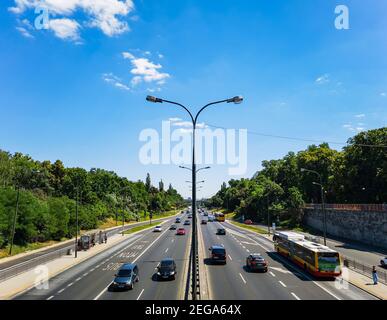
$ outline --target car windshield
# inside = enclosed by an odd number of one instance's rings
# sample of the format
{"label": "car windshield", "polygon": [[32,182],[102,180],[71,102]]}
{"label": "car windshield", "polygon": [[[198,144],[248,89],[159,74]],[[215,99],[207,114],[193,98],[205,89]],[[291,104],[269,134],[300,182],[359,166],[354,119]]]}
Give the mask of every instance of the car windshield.
{"label": "car windshield", "polygon": [[123,269],[118,271],[118,276],[121,277],[129,277],[131,274],[131,270],[129,269]]}
{"label": "car windshield", "polygon": [[212,253],[217,254],[225,254],[225,249],[215,248],[217,249],[214,249],[213,248]]}
{"label": "car windshield", "polygon": [[160,267],[163,268],[167,267],[171,267],[173,265],[173,261],[171,260],[167,260],[165,261],[161,261]]}

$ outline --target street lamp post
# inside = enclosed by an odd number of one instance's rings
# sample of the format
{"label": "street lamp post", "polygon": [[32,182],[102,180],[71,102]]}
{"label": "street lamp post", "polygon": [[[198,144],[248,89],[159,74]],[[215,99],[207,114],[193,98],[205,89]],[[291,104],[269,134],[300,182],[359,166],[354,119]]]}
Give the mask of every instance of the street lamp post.
{"label": "street lamp post", "polygon": [[78,210],[79,192],[79,187],[77,187],[76,196],[76,229],[75,246],[75,258],[77,258],[78,244],[78,234],[79,230],[78,223]]}
{"label": "street lamp post", "polygon": [[314,182],[312,182],[312,184],[320,186],[321,196],[322,207],[323,215],[323,224],[324,244],[326,247],[326,235],[327,231],[326,214],[324,196],[324,188],[321,174],[316,171],[303,168],[301,168],[301,172],[305,172],[304,171],[316,174],[319,177],[320,183]]}
{"label": "street lamp post", "polygon": [[212,102],[207,104],[199,110],[195,116],[195,118],[188,108],[183,105],[179,103],[150,96],[146,96],[147,101],[155,103],[167,103],[171,104],[176,105],[184,109],[189,115],[191,119],[193,128],[192,151],[192,169],[190,169],[192,172],[192,211],[193,215],[192,234],[191,260],[192,266],[192,299],[196,301],[197,287],[196,260],[197,258],[197,240],[196,217],[196,174],[199,170],[196,169],[195,152],[195,140],[196,126],[198,118],[202,111],[208,107],[212,105],[223,103],[235,103],[237,104],[243,101],[242,97],[238,96],[228,99]]}

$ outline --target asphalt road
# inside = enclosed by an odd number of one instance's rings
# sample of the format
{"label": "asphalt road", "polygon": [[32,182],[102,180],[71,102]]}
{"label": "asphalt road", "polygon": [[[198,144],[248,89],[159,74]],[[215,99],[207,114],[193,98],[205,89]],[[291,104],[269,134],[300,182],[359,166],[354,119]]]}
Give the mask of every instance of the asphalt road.
{"label": "asphalt road", "polygon": [[[152,300],[175,300],[183,298],[186,287],[185,278],[189,255],[191,226],[184,226],[188,232],[185,236],[177,236],[175,230],[169,230],[169,226],[175,221],[173,217],[163,224],[163,231],[159,233],[153,233],[151,228],[131,236],[126,240],[50,279],[48,288],[39,290],[34,288],[16,297],[16,299],[73,300],[137,300],[141,299]],[[324,300],[375,299],[373,296],[345,282],[315,279],[281,256],[274,252],[273,244],[268,240],[252,232],[243,230],[227,223],[210,222],[206,225],[197,224],[201,231],[202,240],[206,249],[215,244],[222,244],[226,248],[228,260],[226,265],[213,265],[206,259],[209,255],[209,250],[200,254],[205,260],[205,271],[208,277],[210,295],[210,299],[241,300],[301,300],[320,299]],[[112,292],[108,290],[117,270],[125,262],[133,262],[138,265],[140,280],[132,290],[120,292]],[[155,268],[160,260],[166,257],[173,257],[177,264],[177,276],[175,281],[157,281]],[[245,260],[249,253],[262,253],[269,263],[269,271],[265,273],[250,273],[244,268]],[[225,227],[227,232],[226,236],[216,236],[216,229],[220,226]],[[183,214],[183,221],[187,218]]]}
{"label": "asphalt road", "polygon": [[[242,231],[238,228],[228,223],[210,222],[206,225],[200,225],[205,247],[208,248],[212,245],[217,244],[225,245],[228,260],[226,265],[212,265],[207,259],[205,261],[209,283],[211,299],[240,300],[260,300],[264,299],[285,300],[341,300],[354,299],[359,300],[376,298],[360,289],[346,282],[327,280],[322,280],[314,278],[275,252],[272,243],[266,239],[248,231]],[[249,253],[260,253],[269,262],[269,271],[265,273],[250,273],[245,268],[245,261]],[[224,236],[216,236],[217,227],[224,227],[228,233]],[[208,251],[205,256],[210,256]]]}
{"label": "asphalt road", "polygon": [[[185,271],[184,267],[188,262],[190,226],[184,226],[188,233],[184,236],[177,236],[175,230],[169,230],[169,226],[174,223],[175,217],[163,224],[163,231],[159,233],[154,233],[151,228],[131,237],[127,240],[75,266],[53,278],[49,282],[49,288],[39,290],[35,288],[15,298],[17,299],[74,300],[102,300],[106,299],[113,300],[130,300],[147,299],[151,300],[166,299],[176,300],[184,295],[185,284],[183,283]],[[133,290],[117,292],[111,292],[107,289],[114,279],[114,275],[122,263],[134,262],[138,265],[140,281],[136,283]],[[175,281],[156,281],[155,276],[156,272],[155,268],[160,260],[166,257],[171,257],[175,259],[178,273]]]}

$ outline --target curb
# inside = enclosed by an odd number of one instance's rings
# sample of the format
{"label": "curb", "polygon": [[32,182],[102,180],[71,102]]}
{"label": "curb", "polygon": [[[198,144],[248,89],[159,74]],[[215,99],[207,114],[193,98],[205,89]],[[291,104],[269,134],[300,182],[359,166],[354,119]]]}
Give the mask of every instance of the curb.
{"label": "curb", "polygon": [[[207,275],[207,271],[206,273],[205,270],[206,267],[204,263],[204,252],[206,252],[204,249],[204,241],[202,235],[202,231],[200,225],[199,226],[198,230],[199,230],[198,234],[200,233],[198,244],[199,244],[198,252],[199,262],[199,266],[200,292],[201,292],[200,296],[200,300],[211,300],[211,296],[209,282]],[[205,292],[203,295],[203,290],[202,291],[203,288]]]}

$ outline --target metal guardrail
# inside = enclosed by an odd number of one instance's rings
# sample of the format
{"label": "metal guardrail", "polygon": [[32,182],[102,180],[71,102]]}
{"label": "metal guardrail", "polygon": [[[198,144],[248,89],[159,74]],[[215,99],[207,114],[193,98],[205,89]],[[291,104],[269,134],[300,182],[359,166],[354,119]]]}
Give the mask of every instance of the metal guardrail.
{"label": "metal guardrail", "polygon": [[[368,212],[387,212],[387,204],[326,204],[324,205],[326,209],[335,210],[351,211]],[[322,209],[322,205],[320,204],[306,204],[303,208],[310,209]]]}
{"label": "metal guardrail", "polygon": [[[17,264],[0,270],[0,282],[8,279],[18,275],[22,273],[32,269],[38,266],[68,254],[68,250],[70,249],[74,250],[75,240],[74,242],[65,247],[40,255],[36,257]],[[106,232],[109,239],[109,237],[122,232],[123,230],[126,231],[138,225],[126,225],[124,228],[120,227],[115,228],[109,231],[102,231],[103,235]],[[98,233],[97,231],[94,232]]]}
{"label": "metal guardrail", "polygon": [[[361,263],[357,261],[344,256],[342,256],[343,258],[343,262],[344,266],[355,271],[360,273],[372,279],[372,266],[367,265],[363,263]],[[378,278],[379,281],[385,284],[387,284],[387,271],[385,271],[377,270]]]}

